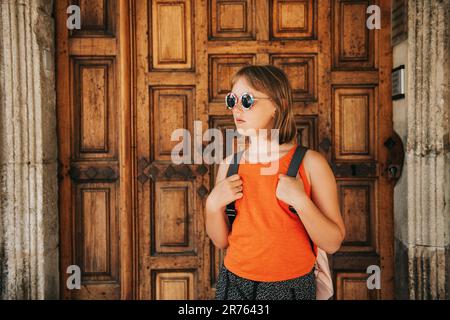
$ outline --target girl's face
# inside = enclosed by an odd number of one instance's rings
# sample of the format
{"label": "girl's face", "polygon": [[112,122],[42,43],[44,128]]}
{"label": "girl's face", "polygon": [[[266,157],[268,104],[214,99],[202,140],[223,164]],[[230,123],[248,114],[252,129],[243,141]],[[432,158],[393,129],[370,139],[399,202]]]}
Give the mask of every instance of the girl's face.
{"label": "girl's face", "polygon": [[[242,77],[237,80],[232,89],[232,92],[240,99],[232,110],[233,115],[237,130],[241,134],[245,136],[252,135],[252,131],[256,133],[261,129],[266,129],[270,131],[274,125],[274,116],[276,109],[276,107],[271,99],[257,99],[260,98],[269,98],[266,94],[256,90],[249,85],[245,78]],[[243,93],[251,93],[256,101],[254,103],[249,110],[244,110],[242,107],[240,98]]]}

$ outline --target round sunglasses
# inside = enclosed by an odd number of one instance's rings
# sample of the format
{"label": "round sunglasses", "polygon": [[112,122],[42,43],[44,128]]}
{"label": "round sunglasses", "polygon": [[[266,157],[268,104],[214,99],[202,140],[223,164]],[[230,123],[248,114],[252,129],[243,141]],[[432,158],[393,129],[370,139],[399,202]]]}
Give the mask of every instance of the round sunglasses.
{"label": "round sunglasses", "polygon": [[[245,92],[241,95],[240,100],[241,100],[241,104],[244,110],[248,110],[254,105],[255,101],[262,99],[270,99],[268,100],[272,99],[268,97],[261,97],[257,98],[255,97],[250,93]],[[238,103],[239,99],[233,92],[231,92],[226,95],[225,100],[226,105],[228,109],[232,110]]]}

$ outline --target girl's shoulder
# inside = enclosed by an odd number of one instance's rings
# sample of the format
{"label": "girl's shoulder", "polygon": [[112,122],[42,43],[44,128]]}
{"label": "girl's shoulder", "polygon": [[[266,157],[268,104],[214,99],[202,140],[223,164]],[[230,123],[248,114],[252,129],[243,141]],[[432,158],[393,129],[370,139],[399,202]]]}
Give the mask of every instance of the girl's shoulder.
{"label": "girl's shoulder", "polygon": [[309,185],[311,185],[312,177],[315,173],[316,172],[322,172],[320,171],[326,170],[330,168],[330,166],[327,160],[324,155],[323,155],[319,152],[309,148],[305,155],[302,162],[308,181]]}

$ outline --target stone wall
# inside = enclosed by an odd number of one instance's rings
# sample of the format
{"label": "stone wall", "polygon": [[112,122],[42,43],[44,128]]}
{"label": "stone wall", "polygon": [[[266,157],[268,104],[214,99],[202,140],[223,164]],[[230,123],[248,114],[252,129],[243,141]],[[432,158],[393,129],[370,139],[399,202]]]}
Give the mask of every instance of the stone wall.
{"label": "stone wall", "polygon": [[406,151],[404,170],[395,190],[394,196],[396,277],[396,297],[400,299],[449,299],[450,267],[449,253],[450,243],[450,144],[449,119],[450,97],[450,0],[431,1],[427,0],[409,0],[408,27],[408,39],[394,48],[394,68],[403,63],[406,67],[406,99],[394,103],[394,128],[403,139]]}
{"label": "stone wall", "polygon": [[45,0],[1,0],[0,13],[0,182],[0,299],[50,299],[59,297],[58,266],[58,237],[57,182],[57,148],[56,133],[55,86],[53,1]]}

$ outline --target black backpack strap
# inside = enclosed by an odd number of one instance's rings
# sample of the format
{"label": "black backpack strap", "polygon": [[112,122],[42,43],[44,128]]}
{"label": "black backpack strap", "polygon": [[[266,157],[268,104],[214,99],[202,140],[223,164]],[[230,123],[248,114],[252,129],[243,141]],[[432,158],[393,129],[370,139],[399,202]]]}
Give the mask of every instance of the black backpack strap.
{"label": "black backpack strap", "polygon": [[[298,145],[292,158],[290,164],[288,168],[287,176],[293,177],[295,178],[296,177],[300,167],[302,161],[308,149],[309,148],[303,147],[305,146]],[[291,206],[289,206],[289,210],[294,213],[297,214],[296,210]]]}
{"label": "black backpack strap", "polygon": [[308,149],[309,148],[299,145],[298,145],[293,156],[288,169],[287,175],[291,177],[296,177],[300,167],[302,161]]}
{"label": "black backpack strap", "polygon": [[[235,153],[233,159],[228,168],[228,169],[226,177],[228,177],[238,173],[239,163],[242,155],[245,150],[241,150],[241,151]],[[236,216],[235,203],[235,201],[234,201],[226,205],[226,213],[228,217],[230,224],[230,229],[232,225]]]}
{"label": "black backpack strap", "polygon": [[[294,177],[296,177],[303,159],[308,149],[309,148],[299,145],[298,145],[293,156],[289,166],[288,169],[287,176]],[[313,253],[315,254],[314,248],[314,244],[311,239],[310,237],[310,243]],[[297,211],[291,206],[289,206],[289,210],[297,215]]]}

